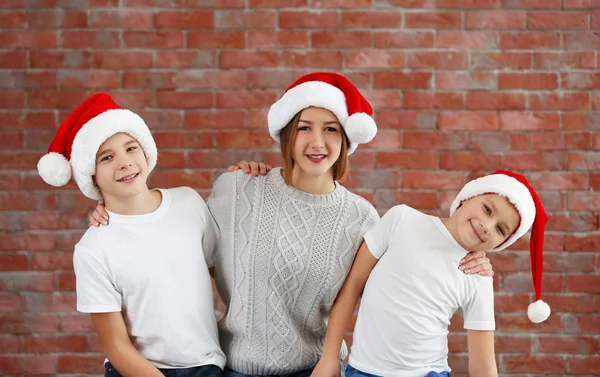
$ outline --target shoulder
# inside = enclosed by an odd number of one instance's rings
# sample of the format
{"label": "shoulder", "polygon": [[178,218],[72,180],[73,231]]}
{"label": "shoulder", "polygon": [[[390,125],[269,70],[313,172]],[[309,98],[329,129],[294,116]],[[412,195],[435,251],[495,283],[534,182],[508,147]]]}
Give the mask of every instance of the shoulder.
{"label": "shoulder", "polygon": [[200,195],[199,195],[197,191],[190,187],[184,186],[179,187],[167,189],[161,189],[161,191],[166,192],[171,196],[171,200],[177,201],[182,200],[186,200],[193,199],[195,200],[202,199]]}
{"label": "shoulder", "polygon": [[92,258],[99,260],[104,259],[103,256],[107,247],[107,238],[113,233],[111,230],[111,226],[92,227],[87,230],[79,241],[75,244],[73,257],[74,261]]}

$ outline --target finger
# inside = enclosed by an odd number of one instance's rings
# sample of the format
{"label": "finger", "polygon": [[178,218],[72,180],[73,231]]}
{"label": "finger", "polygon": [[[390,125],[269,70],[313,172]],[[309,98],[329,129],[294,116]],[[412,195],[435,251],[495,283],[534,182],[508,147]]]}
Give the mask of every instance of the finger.
{"label": "finger", "polygon": [[266,166],[267,172],[271,171],[272,169],[272,167],[271,166],[267,164]]}
{"label": "finger", "polygon": [[239,169],[238,166],[231,165],[227,168],[227,172],[231,172],[235,171]]}
{"label": "finger", "polygon": [[474,265],[470,266],[466,266],[463,271],[464,273],[469,274],[475,274],[484,271],[492,270],[492,265],[488,263],[481,263]]}
{"label": "finger", "polygon": [[461,264],[462,270],[472,269],[478,266],[483,265],[487,265],[491,266],[490,262],[488,258],[483,257],[481,258],[477,258]]}
{"label": "finger", "polygon": [[262,161],[260,164],[259,162],[259,171],[261,175],[265,175],[267,172],[267,168],[266,163],[265,165]]}
{"label": "finger", "polygon": [[488,270],[480,272],[479,271],[479,275],[489,277],[493,277],[494,275],[494,271],[492,270]]}
{"label": "finger", "polygon": [[103,218],[101,214],[96,211],[92,214],[90,221],[91,221],[94,223],[102,224],[104,225],[108,225],[108,220],[107,218]]}
{"label": "finger", "polygon": [[474,252],[469,252],[463,259],[463,263],[466,262],[470,261],[474,259],[480,258],[485,256],[483,252],[481,251],[476,251]]}
{"label": "finger", "polygon": [[241,160],[238,164],[239,169],[243,170],[246,174],[251,172],[247,161],[243,160]]}
{"label": "finger", "polygon": [[257,176],[259,173],[259,168],[258,163],[255,162],[255,161],[251,161],[248,163],[250,170],[252,176]]}
{"label": "finger", "polygon": [[109,215],[104,206],[100,207],[96,207],[98,208],[96,209],[99,215],[103,218],[108,221],[109,219]]}

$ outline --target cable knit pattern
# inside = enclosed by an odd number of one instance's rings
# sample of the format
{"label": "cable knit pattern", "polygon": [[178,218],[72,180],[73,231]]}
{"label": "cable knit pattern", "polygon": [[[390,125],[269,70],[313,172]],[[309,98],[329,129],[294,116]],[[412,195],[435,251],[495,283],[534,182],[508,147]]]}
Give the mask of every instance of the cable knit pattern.
{"label": "cable knit pattern", "polygon": [[280,169],[273,169],[267,176],[253,177],[240,172],[225,173],[215,181],[208,205],[219,226],[221,235],[215,262],[215,278],[218,291],[227,307],[225,315],[219,324],[221,346],[227,355],[227,365],[238,372],[260,375],[278,375],[291,373],[314,367],[320,357],[326,329],[325,322],[335,298],[348,272],[365,232],[380,218],[371,204],[338,184],[332,193],[325,195],[315,195],[303,192],[285,184]]}

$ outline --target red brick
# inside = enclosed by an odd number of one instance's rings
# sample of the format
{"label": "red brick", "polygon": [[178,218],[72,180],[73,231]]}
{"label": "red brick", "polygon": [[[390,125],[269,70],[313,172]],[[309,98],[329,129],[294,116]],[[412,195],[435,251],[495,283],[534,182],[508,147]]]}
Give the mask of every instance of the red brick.
{"label": "red brick", "polygon": [[396,130],[384,129],[380,129],[377,134],[378,137],[375,138],[371,141],[363,145],[366,148],[371,148],[379,150],[386,149],[397,149],[401,147],[402,141],[402,135],[401,131]]}
{"label": "red brick", "polygon": [[279,14],[278,24],[281,29],[293,28],[305,28],[309,29],[330,28],[335,28],[341,25],[340,17],[337,12],[331,11],[280,11]]}
{"label": "red brick", "polygon": [[600,167],[600,152],[570,152],[568,156],[568,163],[569,169],[586,170],[598,170]]}
{"label": "red brick", "polygon": [[564,0],[563,3],[563,7],[566,9],[585,9],[598,7],[600,4],[597,0]]}
{"label": "red brick", "polygon": [[529,108],[535,110],[582,110],[590,108],[590,93],[584,93],[576,92],[574,93],[569,93],[529,94]]}
{"label": "red brick", "polygon": [[507,130],[556,130],[560,129],[560,121],[559,114],[555,113],[527,112],[502,112],[499,119],[500,125],[500,129]]}
{"label": "red brick", "polygon": [[58,357],[58,366],[57,371],[60,373],[84,373],[97,374],[105,372],[104,365],[104,356],[100,355],[96,356],[74,355],[64,355]]}
{"label": "red brick", "polygon": [[151,12],[144,10],[116,9],[118,10],[95,10],[90,12],[89,21],[89,26],[97,28],[115,28],[134,29],[151,28],[153,25]]}
{"label": "red brick", "polygon": [[236,149],[240,148],[244,149],[249,148],[270,148],[275,142],[263,132],[235,132],[233,133],[216,133],[215,136],[216,146],[220,148],[232,148]]}
{"label": "red brick", "polygon": [[215,26],[218,28],[272,28],[276,27],[277,17],[275,10],[223,10],[216,13],[215,22]]}
{"label": "red brick", "polygon": [[439,208],[437,194],[430,192],[418,192],[404,191],[400,191],[396,193],[395,199],[397,204],[405,204],[419,210],[425,210],[429,209],[431,210]]}
{"label": "red brick", "polygon": [[70,30],[61,30],[61,38],[62,42],[61,47],[66,48],[89,48],[89,45],[99,49],[108,48],[116,48],[120,47],[120,39],[119,32],[113,31],[98,31],[76,30],[78,31]]}
{"label": "red brick", "polygon": [[[30,254],[29,270],[50,270],[73,269],[73,264],[72,260],[73,258],[72,252],[55,252],[50,253],[44,252]],[[86,225],[86,221],[78,224],[78,229]],[[89,217],[86,213],[85,221]]]}
{"label": "red brick", "polygon": [[27,256],[22,254],[8,254],[4,253],[0,255],[0,271],[23,271],[27,269]]}
{"label": "red brick", "polygon": [[421,109],[460,109],[464,108],[464,102],[462,94],[458,93],[448,93],[414,92],[404,92],[404,107],[408,109],[412,108]]}
{"label": "red brick", "polygon": [[42,355],[42,356],[27,355],[25,356],[0,356],[0,372],[5,373],[8,375],[19,375],[24,374],[28,375],[49,374],[54,375],[56,368],[57,356]]}
{"label": "red brick", "polygon": [[37,30],[12,30],[10,31],[0,31],[0,48],[54,48],[58,47],[57,42],[58,44],[57,32],[50,30],[45,31]]}
{"label": "red brick", "polygon": [[[506,333],[518,332],[521,333],[525,332],[538,333],[562,332],[561,319],[558,315],[552,315],[545,321],[537,324],[530,321],[524,313],[519,313],[517,314],[506,314],[502,316],[499,323],[498,322],[497,330]],[[531,279],[530,274],[529,277]]]}
{"label": "red brick", "polygon": [[589,179],[588,174],[578,173],[572,173],[555,172],[551,173],[533,173],[528,177],[533,186],[538,190],[588,190],[588,181]]}
{"label": "red brick", "polygon": [[179,8],[183,6],[185,0],[123,0],[123,7],[154,7],[159,6],[163,8]]}
{"label": "red brick", "polygon": [[568,370],[572,375],[579,374],[596,374],[600,366],[600,356],[568,356],[567,359],[569,367]]}
{"label": "red brick", "polygon": [[544,49],[560,49],[561,34],[557,32],[503,32],[500,36],[500,49],[525,49],[529,50]]}
{"label": "red brick", "polygon": [[566,50],[584,50],[589,51],[598,49],[600,46],[600,32],[594,31],[562,31],[563,39],[563,44],[562,48]]}
{"label": "red brick", "polygon": [[532,341],[530,336],[507,335],[501,334],[497,334],[495,337],[495,348],[496,352],[503,353],[511,353],[515,352],[522,353],[530,353],[532,348]]}
{"label": "red brick", "polygon": [[362,49],[359,51],[353,51],[351,50],[346,52],[346,66],[349,68],[381,68],[400,69],[405,67],[405,56],[403,52],[395,51]]}
{"label": "red brick", "polygon": [[465,130],[493,130],[498,129],[498,126],[496,114],[492,112],[451,112],[440,112],[438,119],[438,125],[440,129]]}
{"label": "red brick", "polygon": [[71,352],[83,352],[87,351],[87,337],[83,335],[63,336],[43,336],[27,336],[25,339],[25,348],[28,352],[37,353]]}
{"label": "red brick", "polygon": [[369,169],[352,169],[350,173],[345,185],[350,188],[377,189],[390,188],[397,187],[400,181],[399,173],[393,170]]}
{"label": "red brick", "polygon": [[438,158],[436,152],[425,152],[427,151],[419,152],[412,151],[410,152],[379,152],[377,155],[377,167],[382,168],[413,169],[435,169],[438,165]]}
{"label": "red brick", "polygon": [[75,291],[76,287],[76,281],[74,273],[60,273],[58,277],[58,290],[63,291]]}
{"label": "red brick", "polygon": [[342,26],[345,28],[351,28],[355,27],[360,28],[400,28],[402,25],[402,14],[393,12],[385,11],[355,12],[347,11],[342,13]]}
{"label": "red brick", "polygon": [[125,47],[134,48],[179,48],[183,47],[184,39],[182,32],[178,31],[126,31],[123,32],[123,42]]}
{"label": "red brick", "polygon": [[373,32],[374,38],[373,47],[386,49],[391,48],[430,48],[434,46],[434,34],[430,31],[404,31],[400,32]]}
{"label": "red brick", "polygon": [[25,101],[25,97],[24,93],[15,92],[9,91],[0,91],[0,109],[8,109],[23,108]]}
{"label": "red brick", "polygon": [[473,69],[510,69],[519,70],[531,68],[532,60],[532,54],[527,52],[472,52],[471,55],[470,67]]}
{"label": "red brick", "polygon": [[[288,8],[303,7],[308,4],[308,0],[250,0],[249,7],[252,8]],[[240,3],[240,7],[245,7],[245,0],[236,0]]]}
{"label": "red brick", "polygon": [[435,82],[435,87],[438,89],[454,90],[458,89],[479,90],[477,89],[486,90],[495,89],[497,86],[497,78],[495,73],[476,71],[471,72],[453,71],[442,71],[436,73]]}
{"label": "red brick", "polygon": [[288,67],[311,68],[327,68],[338,69],[342,67],[343,57],[342,53],[339,51],[332,51],[319,51],[297,52],[284,52],[283,57],[284,65]]}
{"label": "red brick", "polygon": [[498,36],[497,32],[483,31],[438,31],[436,34],[436,47],[441,48],[473,49],[475,50],[484,49],[498,49]]}
{"label": "red brick", "polygon": [[486,170],[493,171],[501,168],[501,155],[494,155],[487,153],[461,152],[453,152],[451,153],[442,153],[440,161],[440,166],[442,169],[453,170]]}
{"label": "red brick", "polygon": [[566,168],[565,157],[564,153],[558,152],[547,152],[543,153],[539,152],[515,152],[511,153],[505,154],[504,159],[504,168],[511,170],[563,170]]}
{"label": "red brick", "polygon": [[466,29],[473,29],[477,30],[488,29],[526,29],[526,12],[522,11],[467,11],[465,22]]}
{"label": "red brick", "polygon": [[566,372],[565,358],[556,356],[520,355],[503,355],[501,364],[500,365],[500,369],[510,373],[562,373]]}
{"label": "red brick", "polygon": [[592,190],[596,191],[600,191],[600,174],[591,174],[590,181],[590,186]]}
{"label": "red brick", "polygon": [[217,93],[216,108],[266,108],[276,101],[276,96],[274,92],[270,91],[238,91],[234,92],[221,91]]}
{"label": "red brick", "polygon": [[418,8],[431,9],[436,8],[436,0],[387,0],[386,3],[387,4],[401,8],[407,8],[411,9],[414,8]]}
{"label": "red brick", "polygon": [[441,29],[454,28],[460,28],[462,23],[462,17],[461,12],[450,11],[436,12],[429,11],[427,12],[417,12],[405,13],[405,28],[437,28]]}
{"label": "red brick", "polygon": [[0,347],[4,354],[12,354],[21,353],[23,350],[22,339],[20,336],[10,335],[0,335]]}
{"label": "red brick", "polygon": [[470,132],[467,149],[470,150],[487,152],[488,151],[505,151],[511,149],[511,135],[503,132]]}
{"label": "red brick", "polygon": [[189,48],[213,48],[217,49],[234,48],[243,48],[245,45],[245,35],[244,31],[230,30],[223,31],[193,31],[187,32],[187,40],[186,46]]}
{"label": "red brick", "polygon": [[537,90],[558,89],[558,75],[554,73],[527,73],[523,74],[515,73],[499,73],[498,80],[498,89],[522,89],[524,90],[533,89]]}
{"label": "red brick", "polygon": [[585,29],[589,28],[589,12],[574,12],[558,11],[556,12],[529,12],[527,17],[528,29]]}
{"label": "red brick", "polygon": [[[215,51],[187,51],[155,51],[156,57],[155,66],[158,68],[217,68],[217,55]],[[152,59],[150,59],[150,63],[152,66]]]}
{"label": "red brick", "polygon": [[498,8],[501,0],[438,0],[438,8],[457,8],[461,9],[478,8]]}
{"label": "red brick", "polygon": [[23,298],[21,294],[0,292],[0,313],[13,312],[21,312],[24,310],[23,303]]}
{"label": "red brick", "polygon": [[[22,29],[26,27],[27,23],[27,16],[25,12],[21,11],[8,11],[4,12],[0,12],[0,23],[3,27],[5,29],[19,28]],[[29,12],[32,13],[38,13],[36,12]]]}
{"label": "red brick", "polygon": [[525,109],[525,95],[520,93],[508,93],[498,92],[494,93],[484,92],[473,92],[467,94],[467,109],[474,110],[521,110]]}
{"label": "red brick", "polygon": [[[25,192],[0,192],[0,207],[4,210],[30,210],[51,209],[55,209],[55,196],[52,194],[48,194]],[[52,235],[46,235],[41,234],[37,235],[41,238]],[[25,239],[27,239],[26,235]],[[34,235],[27,235],[30,236]]]}
{"label": "red brick", "polygon": [[[215,25],[214,12],[210,11],[203,11],[195,10],[193,11],[188,10],[184,11],[164,11],[153,14],[154,27],[158,28],[181,29],[198,29],[213,28]],[[140,26],[144,28],[148,28],[152,25]],[[150,25],[152,19],[150,17]]]}
{"label": "red brick", "polygon": [[248,33],[248,47],[255,48],[307,48],[309,45],[309,35],[307,31],[291,30],[273,31],[269,30],[265,31],[259,30],[250,30]]}
{"label": "red brick", "polygon": [[13,173],[4,173],[0,174],[0,190],[17,190],[21,188],[21,176],[19,172]]}
{"label": "red brick", "polygon": [[73,89],[71,88],[84,89],[90,88],[97,89],[113,89],[121,87],[121,77],[119,72],[111,71],[94,70],[88,71],[63,70],[58,72],[58,84],[60,88]]}
{"label": "red brick", "polygon": [[[596,234],[582,235],[572,235],[568,234],[566,237],[566,247],[567,251],[582,251],[595,252],[599,249],[600,245],[600,235]],[[598,210],[598,208],[589,208],[589,207],[585,209],[592,210]],[[570,200],[569,201],[569,208],[571,208],[571,204]],[[569,200],[571,198],[569,195]]]}
{"label": "red brick", "polygon": [[242,111],[233,111],[201,112],[186,112],[184,119],[184,127],[187,128],[213,129],[230,128],[244,128],[245,124],[245,113]]}
{"label": "red brick", "polygon": [[27,51],[2,51],[0,54],[0,69],[6,69],[15,68],[13,69],[22,68],[27,68]]}
{"label": "red brick", "polygon": [[160,108],[209,108],[214,106],[214,94],[210,92],[156,92],[156,106]]}
{"label": "red brick", "polygon": [[408,68],[419,69],[427,69],[431,68],[436,69],[466,69],[468,66],[468,54],[465,52],[439,52],[434,51],[430,52],[417,52],[409,54],[408,59]]}
{"label": "red brick", "polygon": [[4,149],[23,149],[25,145],[25,140],[23,132],[0,132],[0,147]]}
{"label": "red brick", "polygon": [[530,302],[530,298],[528,294],[515,294],[511,293],[507,294],[503,293],[499,293],[494,295],[494,310],[497,312],[507,313],[522,312],[528,306]]}
{"label": "red brick", "polygon": [[58,319],[55,315],[41,314],[23,313],[15,314],[11,313],[11,314],[0,315],[0,333],[22,334],[37,333],[55,333],[58,329]]}
{"label": "red brick", "polygon": [[224,69],[235,68],[262,67],[274,67],[279,65],[279,54],[274,51],[224,51],[220,53],[219,66]]}
{"label": "red brick", "polygon": [[600,29],[600,11],[595,11],[597,12],[592,13],[592,21],[591,28],[594,29]]}
{"label": "red brick", "polygon": [[585,90],[596,89],[600,89],[600,74],[592,72],[571,72],[569,73],[561,73],[561,86],[566,89]]}
{"label": "red brick", "polygon": [[459,133],[452,132],[450,133],[446,133],[437,131],[433,132],[420,132],[406,131],[404,134],[404,148],[409,149],[442,150],[463,150],[466,146],[465,136]]}
{"label": "red brick", "polygon": [[571,318],[570,319],[572,323],[569,323],[569,328],[565,330],[569,332],[586,333],[600,333],[600,317],[595,313],[593,314],[585,315],[578,315]]}
{"label": "red brick", "polygon": [[371,47],[371,33],[368,31],[316,31],[311,33],[311,45],[315,48],[348,48]]}
{"label": "red brick", "polygon": [[320,8],[361,8],[368,7],[372,6],[372,0],[318,0],[311,3],[312,6]]}
{"label": "red brick", "polygon": [[426,89],[431,88],[432,74],[428,72],[392,72],[378,71],[374,73],[374,88],[384,88],[421,89]]}
{"label": "red brick", "polygon": [[569,292],[594,293],[600,292],[600,276],[596,275],[567,275],[566,278],[566,291]]}
{"label": "red brick", "polygon": [[138,71],[127,71],[123,73],[123,88],[148,88],[171,89],[177,88],[174,82],[175,72],[160,72]]}
{"label": "red brick", "polygon": [[[581,295],[567,295],[560,293],[556,294],[544,294],[544,301],[546,301],[552,309],[552,312],[557,313],[563,312],[570,313],[593,313],[595,309],[594,308],[593,302],[587,299],[585,294]],[[546,262],[545,264],[545,271],[546,269]]]}
{"label": "red brick", "polygon": [[432,172],[412,172],[408,171],[403,173],[403,183],[402,187],[406,189],[417,189],[424,190],[428,189],[451,190],[459,190],[465,184],[463,174],[458,172],[446,172],[442,171]]}
{"label": "red brick", "polygon": [[549,70],[576,69],[592,69],[596,66],[594,57],[592,51],[584,51],[580,52],[537,52],[533,54],[533,68]]}

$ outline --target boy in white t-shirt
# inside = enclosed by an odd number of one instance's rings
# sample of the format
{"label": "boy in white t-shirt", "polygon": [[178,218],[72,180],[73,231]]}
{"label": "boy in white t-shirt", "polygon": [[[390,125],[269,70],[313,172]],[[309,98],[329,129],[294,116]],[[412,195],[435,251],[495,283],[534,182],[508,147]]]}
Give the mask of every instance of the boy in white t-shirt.
{"label": "boy in white t-shirt", "polygon": [[103,199],[111,217],[111,227],[89,228],[75,247],[74,260],[78,311],[91,314],[106,356],[106,376],[158,376],[219,377],[225,364],[225,356],[219,345],[211,280],[208,269],[212,264],[218,229],[203,199],[191,188],[149,190],[146,181],[157,161],[157,149],[149,129],[139,116],[118,106],[107,94],[99,93],[88,98],[61,124],[47,154],[38,162],[38,171],[46,182],[55,186],[67,185],[72,175],[82,192],[91,199]]}
{"label": "boy in white t-shirt", "polygon": [[377,225],[365,234],[363,243],[356,257],[352,268],[333,306],[322,356],[312,376],[322,377],[339,375],[339,365],[335,363],[335,357],[350,322],[353,310],[362,292],[362,298],[354,333],[346,376],[449,377],[452,373],[447,361],[448,352],[447,335],[451,317],[459,307],[464,311],[464,325],[468,336],[469,376],[497,376],[493,332],[495,328],[492,278],[465,274],[457,268],[469,250],[498,251],[509,246],[533,227],[530,246],[536,301],[528,309],[529,318],[536,323],[546,320],[550,313],[550,307],[541,300],[542,254],[544,227],[548,217],[537,194],[523,176],[507,171],[498,171],[492,174],[467,183],[452,204],[450,218],[439,218],[422,213],[405,205],[395,206],[386,213]]}

